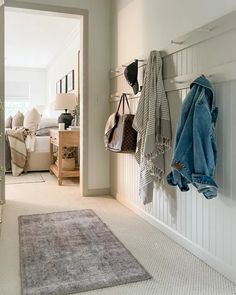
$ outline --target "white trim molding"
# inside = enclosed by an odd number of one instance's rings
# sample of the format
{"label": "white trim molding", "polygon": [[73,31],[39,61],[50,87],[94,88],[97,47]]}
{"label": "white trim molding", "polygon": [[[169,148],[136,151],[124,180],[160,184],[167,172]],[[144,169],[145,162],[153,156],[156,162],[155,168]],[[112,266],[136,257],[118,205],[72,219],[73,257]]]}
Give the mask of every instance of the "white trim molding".
{"label": "white trim molding", "polygon": [[65,16],[75,17],[76,18],[81,19],[81,28],[82,36],[81,41],[82,45],[80,50],[82,51],[81,58],[81,63],[83,71],[83,75],[81,75],[82,83],[81,94],[81,121],[81,146],[82,146],[80,155],[81,159],[80,166],[81,164],[81,184],[80,189],[82,195],[88,195],[88,124],[88,84],[88,62],[89,57],[88,55],[88,51],[89,18],[89,13],[87,9],[83,9],[71,7],[56,5],[45,4],[33,3],[17,0],[9,0],[5,3],[5,7],[10,7],[14,9],[16,8],[21,9],[30,9],[50,13],[58,13]]}
{"label": "white trim molding", "polygon": [[122,204],[130,209],[142,218],[165,234],[170,238],[196,256],[218,272],[222,274],[230,280],[236,284],[236,270],[232,268],[227,265],[222,261],[218,260],[217,258],[213,256],[202,248],[198,246],[191,241],[184,237],[176,231],[169,227],[165,224],[152,216],[143,210],[133,204],[125,198],[120,196],[119,194],[116,194],[116,199]]}
{"label": "white trim molding", "polygon": [[0,204],[0,223],[2,223],[2,215],[3,209],[3,205]]}
{"label": "white trim molding", "polygon": [[110,188],[100,188],[96,189],[88,189],[86,197],[87,195],[87,197],[92,196],[107,196],[111,197],[110,194]]}

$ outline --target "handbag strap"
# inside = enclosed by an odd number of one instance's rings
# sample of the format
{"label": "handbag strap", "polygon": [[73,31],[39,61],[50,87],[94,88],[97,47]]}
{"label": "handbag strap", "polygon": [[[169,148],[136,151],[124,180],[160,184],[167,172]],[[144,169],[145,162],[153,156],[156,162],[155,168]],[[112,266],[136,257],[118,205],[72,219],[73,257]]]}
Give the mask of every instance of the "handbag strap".
{"label": "handbag strap", "polygon": [[123,98],[123,114],[124,112],[124,103],[126,100],[127,107],[128,105],[129,112],[131,115],[131,111],[127,96],[127,94],[125,93],[123,93],[124,97]]}
{"label": "handbag strap", "polygon": [[123,100],[123,93],[120,98],[119,104],[117,109],[116,113],[118,113],[120,108],[121,103]]}
{"label": "handbag strap", "polygon": [[127,105],[129,110],[129,113],[131,113],[131,111],[130,107],[126,93],[123,93],[121,96],[118,107],[116,113],[118,113],[122,102],[122,113],[124,116],[125,101]]}

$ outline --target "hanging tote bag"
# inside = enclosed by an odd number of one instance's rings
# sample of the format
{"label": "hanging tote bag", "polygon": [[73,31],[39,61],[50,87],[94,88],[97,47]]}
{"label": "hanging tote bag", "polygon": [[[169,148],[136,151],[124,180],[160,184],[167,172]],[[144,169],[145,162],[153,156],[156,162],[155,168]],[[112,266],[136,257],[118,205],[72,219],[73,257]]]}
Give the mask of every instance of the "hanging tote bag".
{"label": "hanging tote bag", "polygon": [[[116,113],[112,114],[109,118],[106,126],[105,137],[106,137],[105,142],[106,149],[112,152],[121,153],[134,153],[136,149],[137,136],[137,132],[132,127],[134,116],[131,112],[127,96],[124,92],[120,99],[118,107]],[[129,114],[124,114],[125,104],[128,106]],[[122,114],[119,114],[119,110],[122,103]],[[109,126],[111,127],[109,130]]]}

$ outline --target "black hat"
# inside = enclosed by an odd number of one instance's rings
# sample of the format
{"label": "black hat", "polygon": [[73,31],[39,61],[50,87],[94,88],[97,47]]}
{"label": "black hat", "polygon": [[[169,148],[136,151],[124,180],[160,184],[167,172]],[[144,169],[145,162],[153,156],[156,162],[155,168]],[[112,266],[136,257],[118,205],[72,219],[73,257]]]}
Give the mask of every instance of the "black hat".
{"label": "black hat", "polygon": [[138,60],[135,60],[134,62],[130,64],[125,68],[124,73],[126,79],[129,84],[133,89],[135,96],[139,91],[139,84],[137,79],[138,75]]}

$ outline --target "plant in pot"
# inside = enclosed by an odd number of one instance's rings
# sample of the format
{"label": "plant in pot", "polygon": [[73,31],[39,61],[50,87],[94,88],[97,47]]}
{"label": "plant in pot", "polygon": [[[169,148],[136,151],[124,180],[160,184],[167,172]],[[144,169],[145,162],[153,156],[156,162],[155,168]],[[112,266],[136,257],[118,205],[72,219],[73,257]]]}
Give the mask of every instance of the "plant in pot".
{"label": "plant in pot", "polygon": [[80,107],[81,106],[77,105],[76,106],[72,113],[73,113],[73,117],[74,117],[72,122],[73,122],[72,126],[79,126],[80,122]]}
{"label": "plant in pot", "polygon": [[[74,170],[75,168],[76,149],[75,147],[74,147],[63,147],[62,154],[62,170]],[[58,161],[57,159],[56,164]]]}

